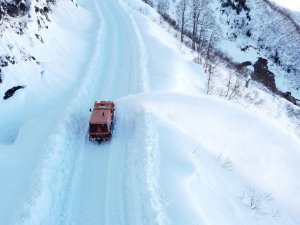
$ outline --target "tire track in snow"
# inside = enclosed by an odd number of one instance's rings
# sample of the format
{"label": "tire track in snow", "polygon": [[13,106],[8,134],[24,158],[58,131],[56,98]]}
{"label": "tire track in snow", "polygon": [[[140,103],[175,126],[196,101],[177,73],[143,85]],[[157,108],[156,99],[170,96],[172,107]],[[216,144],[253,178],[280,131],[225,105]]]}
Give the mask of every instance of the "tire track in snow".
{"label": "tire track in snow", "polygon": [[[169,223],[162,201],[160,194],[159,184],[158,180],[159,174],[159,153],[158,138],[155,131],[155,127],[153,123],[153,118],[150,113],[146,108],[143,115],[146,128],[146,147],[147,156],[146,175],[146,180],[150,197],[151,206],[156,214],[156,223],[160,225],[164,225]],[[142,88],[145,93],[150,92],[151,89],[150,84],[150,78],[148,70],[148,57],[147,48],[143,40],[141,33],[137,24],[132,14],[132,10],[125,4],[124,0],[119,0],[120,5],[125,9],[129,16],[138,39],[138,43],[139,47],[141,53],[140,64],[142,71],[141,77],[142,79]]]}
{"label": "tire track in snow", "polygon": [[128,15],[130,19],[138,39],[138,43],[141,54],[140,62],[140,66],[142,70],[141,79],[142,77],[142,88],[144,92],[149,92],[150,90],[150,82],[148,70],[148,55],[146,46],[144,42],[141,34],[137,24],[133,16],[132,17],[131,9],[125,4],[123,0],[118,0],[119,4],[124,8]]}
{"label": "tire track in snow", "polygon": [[[65,208],[66,204],[72,196],[69,195],[70,184],[72,180],[80,147],[84,144],[84,139],[81,138],[86,136],[88,116],[85,110],[88,109],[90,104],[86,100],[90,94],[91,90],[94,86],[92,85],[97,78],[98,74],[94,72],[98,67],[98,60],[100,56],[100,52],[95,50],[83,81],[78,84],[80,85],[75,91],[70,103],[66,110],[62,119],[57,126],[56,134],[53,134],[45,144],[46,152],[38,171],[38,180],[36,183],[37,189],[34,196],[30,201],[25,203],[23,215],[16,223],[19,225],[48,225],[60,225],[65,225]],[[101,49],[103,34],[103,25],[97,24],[96,48]]]}

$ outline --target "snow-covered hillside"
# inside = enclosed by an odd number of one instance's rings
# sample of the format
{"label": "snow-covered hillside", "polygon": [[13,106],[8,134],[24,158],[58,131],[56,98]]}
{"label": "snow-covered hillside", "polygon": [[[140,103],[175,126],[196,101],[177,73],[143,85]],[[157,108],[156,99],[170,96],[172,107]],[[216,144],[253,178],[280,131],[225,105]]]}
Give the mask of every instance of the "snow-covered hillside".
{"label": "snow-covered hillside", "polygon": [[299,1],[289,0],[272,0],[279,5],[280,5],[289,9],[292,11],[300,12],[300,3]]}
{"label": "snow-covered hillside", "polygon": [[[172,1],[150,0],[157,9],[162,8],[164,13],[166,12],[172,19],[176,21],[178,26],[181,26],[181,22],[185,21],[184,26],[184,31],[187,35],[191,36],[195,35],[194,39],[200,43],[197,46],[198,51],[202,51],[204,43],[209,41],[209,37],[215,37],[215,46],[229,56],[233,62],[239,63],[248,62],[254,65],[257,61],[259,57],[267,59],[269,69],[275,76],[275,84],[280,91],[287,92],[291,92],[293,96],[300,99],[299,75],[300,71],[299,65],[300,53],[299,49],[300,31],[300,13],[293,10],[291,11],[281,7],[268,0],[250,0],[244,1],[240,0],[234,1],[230,0],[196,1],[182,0]],[[179,14],[179,7],[182,2],[187,2],[187,6],[185,10],[185,14]],[[192,9],[196,2],[202,2],[196,11]],[[298,2],[290,3],[288,4],[297,8]],[[197,15],[193,18],[193,11]],[[185,20],[182,20],[182,15],[184,15]],[[163,2],[169,2],[169,4],[161,3]],[[249,65],[248,68],[253,69]]]}
{"label": "snow-covered hillside", "polygon": [[[88,58],[87,49],[91,47],[90,43],[91,37],[89,33],[93,23],[90,13],[82,8],[77,7],[72,1],[61,0],[54,5],[48,1],[32,1],[28,13],[12,17],[6,14],[1,20],[0,31],[1,38],[0,49],[1,62],[0,103],[0,156],[1,166],[0,179],[3,180],[0,193],[0,224],[12,224],[16,210],[33,190],[31,181],[39,163],[43,143],[52,131],[52,126],[65,110],[67,102],[73,95],[81,81],[82,75],[85,71]],[[19,86],[25,87],[16,91],[12,97],[4,100],[5,93],[10,89]],[[49,3],[49,13],[44,12]]]}
{"label": "snow-covered hillside", "polygon": [[[1,74],[0,93],[2,109],[0,112],[0,118],[6,118],[0,121],[0,125],[3,131],[0,135],[0,143],[7,144],[13,143],[18,134],[18,130],[23,123],[35,114],[37,114],[44,110],[51,104],[63,99],[69,92],[71,87],[80,81],[81,74],[77,72],[87,61],[85,54],[88,43],[88,35],[85,36],[83,31],[88,30],[91,22],[88,12],[78,8],[75,4],[70,1],[58,1],[59,7],[44,1],[34,1],[31,5],[28,13],[23,16],[13,18],[8,15],[2,19],[1,30],[1,43],[0,47],[1,61]],[[7,94],[7,91],[15,87],[22,87],[23,89],[17,90],[13,96],[14,100],[10,101],[3,99]],[[4,115],[12,115],[8,118]],[[27,107],[31,105],[35,107]]]}
{"label": "snow-covered hillside", "polygon": [[[294,109],[291,103],[250,86],[249,93],[259,92],[264,101],[255,105],[232,101],[206,94],[206,76],[203,67],[193,62],[195,54],[174,37],[172,27],[167,30],[161,27],[159,16],[153,8],[139,0],[78,0],[76,5],[70,1],[59,0],[53,5],[43,28],[39,29],[37,23],[29,21],[22,35],[16,34],[14,27],[5,29],[1,41],[1,47],[5,54],[13,55],[18,62],[5,67],[3,81],[0,85],[1,95],[9,88],[16,85],[24,85],[24,89],[18,91],[10,98],[0,101],[0,181],[0,225],[69,225],[164,224],[259,225],[300,225],[300,183],[298,178],[300,174],[300,139],[288,117],[281,108],[287,104]],[[95,100],[113,100],[116,104],[116,122],[112,141],[98,145],[88,140],[87,133],[91,107]],[[23,60],[20,48],[33,57],[37,60]],[[8,50],[5,43],[12,43],[14,47]],[[43,41],[35,36],[37,31]],[[26,19],[22,17],[13,20]]]}

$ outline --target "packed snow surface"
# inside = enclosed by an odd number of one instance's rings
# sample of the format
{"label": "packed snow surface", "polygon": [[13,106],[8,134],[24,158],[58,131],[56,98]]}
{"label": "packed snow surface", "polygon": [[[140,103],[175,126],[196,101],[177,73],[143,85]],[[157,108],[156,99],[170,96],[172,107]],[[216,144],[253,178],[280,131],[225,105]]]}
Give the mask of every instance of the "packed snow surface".
{"label": "packed snow surface", "polygon": [[[57,34],[63,36],[59,43],[70,52],[64,52],[56,47],[51,53],[54,61],[45,63],[45,73],[61,75],[63,80],[57,78],[47,84],[47,92],[23,92],[6,102],[1,102],[1,127],[13,129],[12,137],[8,136],[5,130],[1,130],[0,157],[0,224],[35,225],[64,225],[169,224],[251,225],[256,224],[272,225],[276,224],[295,225],[300,224],[300,144],[299,139],[274,119],[266,117],[258,111],[249,110],[227,101],[204,95],[205,77],[201,68],[180,54],[178,41],[140,12],[156,13],[139,0],[80,0],[78,9],[69,8],[85,22],[80,29],[76,25],[68,26],[70,19],[61,11],[54,12],[55,23],[67,30],[68,34],[77,38],[72,39],[62,31]],[[99,144],[89,142],[87,136],[90,109],[95,100],[113,100],[117,107],[115,130],[111,142]],[[45,84],[26,81],[33,91]],[[57,53],[69,58],[64,61],[56,60]],[[56,92],[51,99],[48,92]],[[15,115],[19,123],[12,123]],[[62,73],[57,73],[59,64]]]}

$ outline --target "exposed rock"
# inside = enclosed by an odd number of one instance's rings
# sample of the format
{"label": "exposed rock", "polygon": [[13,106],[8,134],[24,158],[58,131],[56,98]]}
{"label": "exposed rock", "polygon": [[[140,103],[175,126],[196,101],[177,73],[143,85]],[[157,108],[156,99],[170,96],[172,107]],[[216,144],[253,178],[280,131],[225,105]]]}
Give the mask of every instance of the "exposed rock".
{"label": "exposed rock", "polygon": [[4,96],[3,99],[5,100],[13,96],[14,94],[17,90],[25,88],[24,86],[17,86],[15,87],[14,87],[6,91]]}
{"label": "exposed rock", "polygon": [[7,67],[9,63],[14,64],[16,63],[16,61],[14,57],[7,55],[4,55],[0,56],[0,67]]}
{"label": "exposed rock", "polygon": [[8,65],[8,61],[7,60],[4,56],[0,56],[0,67],[7,67]]}
{"label": "exposed rock", "polygon": [[[243,11],[246,11],[248,13],[250,12],[250,10],[247,5],[246,2],[246,0],[224,0],[220,1],[222,2],[222,7],[230,7],[234,10],[235,10],[237,14],[239,14]],[[248,14],[246,15],[249,16]]]}
{"label": "exposed rock", "polygon": [[5,56],[6,60],[10,62],[11,64],[15,64],[16,62],[14,57],[9,56]]}
{"label": "exposed rock", "polygon": [[291,92],[284,92],[286,93],[281,92],[278,94],[295,105],[298,105],[299,101],[299,100],[292,96]]}
{"label": "exposed rock", "polygon": [[248,45],[246,46],[242,48],[241,47],[241,51],[245,52],[250,48],[254,49],[255,50],[259,50],[257,48],[251,45]]}
{"label": "exposed rock", "polygon": [[254,71],[252,74],[251,78],[261,83],[274,93],[278,93],[276,92],[278,91],[275,83],[275,77],[273,73],[268,69],[268,60],[263,58],[258,58],[257,62],[253,65],[254,69]]}
{"label": "exposed rock", "polygon": [[7,67],[8,66],[8,62],[4,60],[3,61],[0,57],[0,66],[3,67]]}
{"label": "exposed rock", "polygon": [[25,3],[23,1],[19,0],[15,0],[11,2],[1,2],[0,5],[0,20],[2,20],[5,15],[7,15],[11,17],[16,17],[23,16],[27,13],[29,9]]}
{"label": "exposed rock", "polygon": [[248,61],[246,61],[242,63],[236,65],[236,68],[239,70],[243,69],[245,67],[253,65],[252,64],[252,62]]}

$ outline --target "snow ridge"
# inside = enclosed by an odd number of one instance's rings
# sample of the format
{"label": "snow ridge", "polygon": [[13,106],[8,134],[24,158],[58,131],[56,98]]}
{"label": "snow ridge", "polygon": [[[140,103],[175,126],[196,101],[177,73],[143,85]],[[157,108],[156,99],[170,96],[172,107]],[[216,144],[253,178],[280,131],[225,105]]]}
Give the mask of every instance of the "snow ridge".
{"label": "snow ridge", "polygon": [[[147,154],[146,177],[148,186],[148,190],[150,194],[150,199],[151,205],[154,210],[156,214],[156,220],[157,224],[161,225],[170,224],[163,206],[161,197],[158,179],[159,175],[159,153],[158,138],[154,129],[153,119],[149,111],[146,108],[144,111],[144,122],[146,126],[146,150]],[[140,63],[140,67],[142,70],[141,76],[142,80],[142,88],[143,92],[148,93],[151,91],[149,74],[148,69],[148,56],[146,46],[143,40],[142,36],[140,32],[137,24],[130,11],[131,10],[123,1],[119,0],[119,2],[122,6],[128,13],[138,40],[139,47],[141,54]]]}
{"label": "snow ridge", "polygon": [[170,224],[166,214],[162,201],[159,185],[158,179],[159,175],[159,153],[158,138],[154,130],[153,118],[150,113],[145,110],[144,119],[146,126],[146,142],[147,158],[146,173],[148,188],[150,195],[150,200],[152,207],[155,211],[156,215],[156,220],[157,224],[162,225]]}

